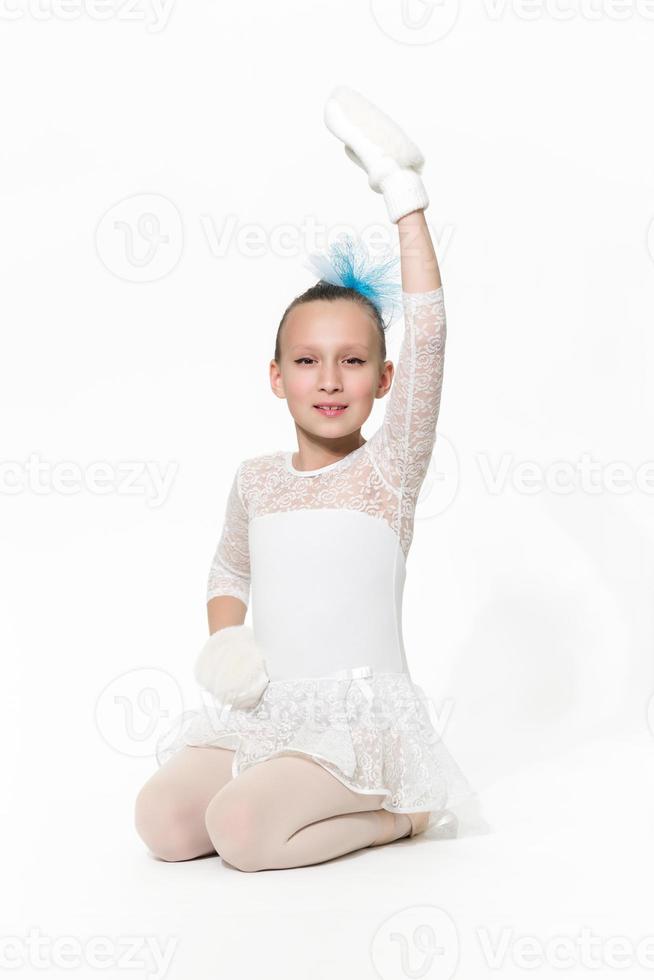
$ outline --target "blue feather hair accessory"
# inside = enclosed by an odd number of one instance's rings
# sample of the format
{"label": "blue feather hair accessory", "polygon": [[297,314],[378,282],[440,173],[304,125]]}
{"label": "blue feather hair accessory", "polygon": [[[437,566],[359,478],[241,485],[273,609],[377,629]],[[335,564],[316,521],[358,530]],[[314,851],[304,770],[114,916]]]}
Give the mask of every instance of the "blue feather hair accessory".
{"label": "blue feather hair accessory", "polygon": [[350,235],[344,234],[328,247],[327,253],[315,252],[311,253],[304,265],[316,274],[322,281],[354,289],[366,296],[377,308],[383,317],[390,319],[401,305],[402,291],[401,281],[392,278],[399,259],[388,252],[379,260],[372,259],[364,243]]}

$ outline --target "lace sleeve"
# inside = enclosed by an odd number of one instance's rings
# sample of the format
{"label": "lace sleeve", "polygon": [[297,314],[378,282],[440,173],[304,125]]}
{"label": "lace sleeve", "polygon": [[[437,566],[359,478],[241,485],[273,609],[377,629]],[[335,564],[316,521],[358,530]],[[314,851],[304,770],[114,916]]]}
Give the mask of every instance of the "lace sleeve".
{"label": "lace sleeve", "polygon": [[207,588],[207,602],[215,596],[226,595],[236,596],[248,606],[250,587],[250,565],[248,527],[248,515],[242,500],[240,490],[240,478],[241,464],[236,471],[227,500],[222,533],[210,567]]}
{"label": "lace sleeve", "polygon": [[405,331],[382,425],[369,440],[374,459],[384,479],[402,496],[417,497],[428,468],[436,437],[436,427],[440,405],[446,332],[446,320],[442,286],[432,291],[402,294],[405,320]]}

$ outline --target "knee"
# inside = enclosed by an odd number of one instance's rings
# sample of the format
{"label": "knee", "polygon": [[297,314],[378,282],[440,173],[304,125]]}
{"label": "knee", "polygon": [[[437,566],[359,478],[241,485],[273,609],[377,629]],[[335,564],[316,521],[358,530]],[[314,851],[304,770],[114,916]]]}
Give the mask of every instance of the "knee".
{"label": "knee", "polygon": [[245,798],[228,800],[227,794],[219,794],[209,805],[205,813],[205,825],[216,852],[231,865],[239,870],[250,872],[264,870],[266,865],[264,829],[261,825],[261,821],[252,803]]}
{"label": "knee", "polygon": [[137,833],[152,853],[160,859],[171,862],[188,860],[197,855],[197,839],[193,835],[191,815],[185,808],[184,803],[156,784],[146,783],[137,796],[134,808],[134,823]]}

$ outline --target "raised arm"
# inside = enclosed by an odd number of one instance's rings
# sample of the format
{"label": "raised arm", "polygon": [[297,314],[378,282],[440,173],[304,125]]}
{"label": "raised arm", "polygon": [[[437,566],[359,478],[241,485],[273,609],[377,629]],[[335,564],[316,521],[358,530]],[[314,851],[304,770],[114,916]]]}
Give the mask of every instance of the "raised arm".
{"label": "raised arm", "polygon": [[248,525],[248,516],[241,497],[239,480],[241,467],[239,466],[232,482],[226,505],[222,532],[210,568],[207,586],[207,608],[210,634],[228,625],[241,625],[244,621],[249,601],[250,585],[250,567]]}
{"label": "raised arm", "polygon": [[446,332],[446,321],[443,293],[437,260],[422,209],[403,216],[397,223],[400,236],[402,282],[405,330],[382,424],[368,442],[383,477],[403,497],[416,499],[427,471],[434,447],[441,396]]}
{"label": "raised arm", "polygon": [[400,496],[415,499],[426,473],[433,449],[440,402],[445,338],[445,314],[439,268],[424,215],[429,199],[421,177],[424,161],[422,151],[391,118],[361,93],[347,86],[336,86],[327,101],[324,115],[327,128],[343,142],[348,157],[367,172],[370,187],[385,198],[389,219],[399,227],[405,332],[382,426],[368,441],[369,449],[382,477]]}
{"label": "raised arm", "polygon": [[415,293],[435,290],[441,287],[441,278],[437,259],[423,209],[411,212],[399,218],[396,223],[400,240],[400,256],[402,288],[405,293]]}

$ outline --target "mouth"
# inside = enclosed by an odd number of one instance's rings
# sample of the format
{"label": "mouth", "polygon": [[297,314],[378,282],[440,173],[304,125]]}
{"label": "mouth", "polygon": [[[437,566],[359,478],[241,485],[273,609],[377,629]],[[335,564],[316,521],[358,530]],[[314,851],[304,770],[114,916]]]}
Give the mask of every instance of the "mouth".
{"label": "mouth", "polygon": [[332,417],[340,415],[349,407],[345,404],[337,403],[321,403],[313,406],[315,408],[322,414],[328,417]]}

